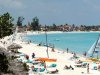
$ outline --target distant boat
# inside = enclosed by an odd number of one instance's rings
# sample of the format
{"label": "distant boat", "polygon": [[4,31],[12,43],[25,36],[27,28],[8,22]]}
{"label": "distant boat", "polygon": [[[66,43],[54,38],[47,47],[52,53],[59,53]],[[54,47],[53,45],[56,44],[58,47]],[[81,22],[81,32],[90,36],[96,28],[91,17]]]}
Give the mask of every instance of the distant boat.
{"label": "distant boat", "polygon": [[53,41],[60,41],[60,39],[56,39]]}
{"label": "distant boat", "polygon": [[100,49],[100,34],[97,40],[98,41],[95,41],[91,47],[88,52],[89,56],[91,53],[91,57],[94,57],[94,54],[97,54],[97,59],[98,57],[98,53]]}

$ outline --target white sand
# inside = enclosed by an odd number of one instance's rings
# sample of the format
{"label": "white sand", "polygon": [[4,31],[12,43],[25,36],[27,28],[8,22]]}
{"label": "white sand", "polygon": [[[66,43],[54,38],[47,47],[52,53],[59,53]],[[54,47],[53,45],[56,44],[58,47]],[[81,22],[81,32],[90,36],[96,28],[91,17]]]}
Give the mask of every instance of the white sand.
{"label": "white sand", "polygon": [[[79,68],[74,66],[75,64],[75,60],[70,60],[70,58],[74,55],[70,53],[68,53],[61,51],[55,49],[55,52],[53,52],[52,53],[51,48],[48,49],[49,53],[49,58],[52,58],[57,59],[57,62],[53,62],[57,64],[56,70],[57,68],[59,70],[58,74],[55,74],[55,75],[100,75],[100,71],[91,69],[94,67],[91,67],[90,68],[90,73],[88,74],[87,72],[87,68]],[[23,48],[19,49],[19,51],[24,53],[28,55],[29,55],[30,59],[32,59],[32,57],[31,57],[33,52],[34,52],[36,56],[35,55],[36,58],[41,57],[47,57],[47,53],[46,52],[47,48],[42,46],[38,46],[35,44],[31,44],[33,43],[28,44],[24,42],[21,42],[21,40],[19,40],[19,36],[18,35],[15,42],[21,45]],[[73,70],[65,70],[63,69],[65,65],[73,65],[71,66],[75,69]],[[6,46],[8,46],[9,43],[9,41],[6,40],[10,37],[6,37],[5,39],[0,39],[3,41],[7,41],[8,43]],[[78,59],[82,60],[85,60],[85,58],[79,56],[80,58]],[[46,74],[44,71],[43,75],[52,75],[50,74]],[[48,65],[52,62],[46,62],[47,66]],[[90,66],[93,66],[93,63],[89,62],[90,64]],[[32,72],[30,72],[30,75],[34,75],[34,73]],[[1,42],[0,45],[1,46],[2,45],[3,47],[4,45],[3,46]],[[48,68],[47,68],[48,70],[50,69]],[[59,33],[61,33],[60,31]],[[82,73],[83,72],[85,73]]]}
{"label": "white sand", "polygon": [[[100,33],[100,31],[89,31],[91,32],[85,31],[73,31],[69,32],[57,31],[47,31],[48,34],[52,34],[59,33]],[[27,31],[26,34],[31,35],[35,35],[44,34],[46,32],[42,31],[37,31],[31,32],[33,31]]]}

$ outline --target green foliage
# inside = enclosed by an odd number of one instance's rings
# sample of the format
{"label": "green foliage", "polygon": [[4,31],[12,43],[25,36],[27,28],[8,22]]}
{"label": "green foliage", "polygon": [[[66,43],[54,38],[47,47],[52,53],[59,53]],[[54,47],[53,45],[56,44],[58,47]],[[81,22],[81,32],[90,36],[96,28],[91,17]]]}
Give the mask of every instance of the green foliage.
{"label": "green foliage", "polygon": [[53,24],[53,28],[52,28],[54,31],[58,29],[57,28],[56,24]]}
{"label": "green foliage", "polygon": [[2,54],[0,54],[0,72],[2,72],[6,73],[8,70],[8,65],[9,63],[7,59],[6,55]]}
{"label": "green foliage", "polygon": [[30,70],[28,68],[28,65],[25,63],[23,63],[24,70],[26,71]]}
{"label": "green foliage", "polygon": [[8,35],[12,34],[12,29],[13,25],[12,21],[14,20],[10,15],[8,12],[0,16],[0,38],[1,38]]}
{"label": "green foliage", "polygon": [[32,28],[34,31],[39,30],[40,30],[39,21],[40,20],[36,17],[34,17],[32,22],[31,23]]}
{"label": "green foliage", "polygon": [[24,19],[21,15],[20,17],[18,17],[17,25],[20,26],[22,26],[22,23]]}

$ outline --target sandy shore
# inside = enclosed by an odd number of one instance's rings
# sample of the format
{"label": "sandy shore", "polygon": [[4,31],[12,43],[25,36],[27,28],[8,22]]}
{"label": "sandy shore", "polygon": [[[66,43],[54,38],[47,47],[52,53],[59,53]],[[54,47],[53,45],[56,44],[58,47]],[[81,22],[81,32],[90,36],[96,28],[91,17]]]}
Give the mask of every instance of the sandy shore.
{"label": "sandy shore", "polygon": [[[100,71],[96,70],[93,70],[94,64],[93,62],[87,62],[85,63],[89,63],[90,67],[89,68],[90,73],[88,74],[87,71],[87,65],[86,68],[78,67],[74,66],[78,64],[75,63],[79,60],[86,60],[86,58],[81,56],[76,56],[80,58],[76,59],[70,59],[73,58],[73,54],[71,53],[69,53],[55,49],[55,50],[53,53],[51,48],[48,48],[49,58],[53,59],[57,59],[57,61],[55,62],[46,62],[46,65],[49,65],[53,63],[57,65],[55,68],[46,68],[49,70],[57,69],[60,71],[56,74],[54,75],[66,75],[64,74],[72,75],[100,75]],[[22,42],[20,38],[19,40],[20,36],[19,33],[16,38],[15,43],[21,44],[20,45],[24,48],[19,49],[18,51],[26,54],[29,55],[29,59],[32,60],[33,60],[40,57],[45,58],[47,58],[47,54],[46,52],[47,48],[43,46],[38,46],[37,44]],[[6,41],[8,44],[5,46],[1,43],[0,44],[1,45],[5,47],[7,47],[10,43],[9,43],[8,39],[12,37],[10,36],[6,37],[5,38],[0,40],[1,41]],[[64,69],[64,66],[66,65],[70,66],[71,65],[74,69],[75,70],[68,69]],[[34,72],[30,71],[29,70],[29,75],[35,75]],[[32,55],[33,51],[35,53],[35,57],[36,58],[32,59]],[[48,74],[44,72],[40,74],[43,75],[50,75],[52,74]],[[33,34],[29,32],[26,34],[30,34],[28,35]],[[36,33],[34,33],[34,34],[38,34]],[[57,32],[60,33],[62,32]],[[52,31],[51,33],[53,33]],[[99,65],[98,63],[97,65]]]}
{"label": "sandy shore", "polygon": [[[100,31],[72,31],[68,32],[58,31],[47,31],[47,34],[51,34],[60,33],[100,33]],[[33,32],[31,31],[27,31],[26,34],[29,35],[38,35],[46,33],[43,31],[37,31]]]}

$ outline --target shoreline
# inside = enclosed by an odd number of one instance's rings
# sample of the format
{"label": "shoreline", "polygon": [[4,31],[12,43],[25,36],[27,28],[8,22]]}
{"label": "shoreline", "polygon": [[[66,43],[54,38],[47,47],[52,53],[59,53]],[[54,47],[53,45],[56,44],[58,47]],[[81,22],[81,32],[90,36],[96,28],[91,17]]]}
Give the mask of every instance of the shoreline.
{"label": "shoreline", "polygon": [[[68,53],[57,49],[56,48],[54,52],[51,51],[51,48],[48,48],[49,53],[50,57],[50,58],[57,59],[57,60],[58,61],[53,63],[57,64],[56,70],[57,68],[59,71],[60,72],[56,75],[62,75],[66,74],[73,75],[87,75],[87,68],[79,68],[75,67],[76,63],[75,64],[76,60],[72,59],[74,60],[70,60],[71,57],[73,57],[73,54],[72,53]],[[18,51],[19,51],[28,55],[29,55],[30,60],[33,60],[32,57],[31,58],[33,52],[34,52],[36,56],[35,55],[35,59],[40,57],[45,58],[47,58],[46,48],[47,50],[47,48],[43,46],[37,46],[37,44],[31,43],[27,44],[29,43],[23,42],[19,39],[20,37],[20,33],[18,33],[17,36],[15,43],[21,44],[20,45],[24,48],[19,49]],[[89,75],[94,75],[99,75],[100,72],[98,71],[95,72],[95,70],[90,69],[90,74]],[[71,65],[74,69],[75,70],[65,70],[63,69],[65,65],[69,65],[67,66]],[[78,55],[80,61],[81,60],[84,60],[87,59],[83,57]],[[35,75],[34,72],[29,72],[29,75]],[[88,62],[89,64],[93,66],[94,65],[90,62]],[[5,41],[7,41],[7,39],[2,40]],[[45,72],[42,74],[46,75],[48,74],[45,74]],[[51,63],[46,63],[48,65]],[[49,69],[48,67],[47,69]],[[50,73],[49,75],[51,75]],[[9,39],[9,36],[8,37]]]}
{"label": "shoreline", "polygon": [[[48,31],[47,34],[49,37],[49,34],[58,34],[56,35],[61,34],[66,34],[66,35],[71,33],[72,34],[78,34],[83,33],[81,34],[87,33],[85,34],[92,33],[100,33],[100,31],[91,31],[89,32],[85,31],[87,32],[81,31],[75,31],[69,32],[55,31]],[[45,32],[41,32],[35,31],[37,32],[32,32],[28,31],[26,35],[34,35],[32,36],[37,35],[41,35],[39,36],[44,35],[45,35]],[[61,51],[66,51],[67,46],[66,48],[64,47],[60,48],[60,46],[56,46],[55,48]],[[74,52],[74,50],[79,50],[78,49],[78,46],[77,49],[72,49],[69,47],[68,47],[71,52]],[[33,41],[32,42],[36,44],[37,44],[41,43],[41,41],[37,42],[33,39]],[[57,39],[55,38],[52,40],[57,41],[61,41],[58,37]],[[90,46],[89,45],[87,49],[84,50],[89,50],[89,48],[90,48],[92,44]],[[52,41],[51,40],[51,38],[50,40],[48,36],[48,42]],[[80,54],[82,54],[86,51],[82,51],[82,53]],[[47,44],[51,44],[53,43],[49,43]],[[77,53],[79,52],[76,51],[76,52]],[[43,43],[44,43],[43,41],[42,44]],[[30,38],[30,40],[31,40],[31,39]],[[37,40],[37,39],[36,38],[36,40]],[[28,39],[28,41],[29,41],[29,40]]]}
{"label": "shoreline", "polygon": [[[59,31],[47,31],[47,34],[52,34],[65,33],[100,33],[100,31],[71,31],[67,32]],[[29,35],[34,35],[45,34],[45,31],[26,31],[28,32],[24,32]]]}

